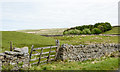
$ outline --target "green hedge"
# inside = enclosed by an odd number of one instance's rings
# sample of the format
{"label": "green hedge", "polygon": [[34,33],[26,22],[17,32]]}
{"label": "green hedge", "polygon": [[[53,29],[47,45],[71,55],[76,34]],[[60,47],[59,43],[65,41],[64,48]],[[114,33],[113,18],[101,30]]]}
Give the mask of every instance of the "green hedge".
{"label": "green hedge", "polygon": [[87,29],[87,28],[83,30],[82,33],[83,34],[91,34],[91,33],[90,29]]}
{"label": "green hedge", "polygon": [[64,35],[75,34],[76,34],[76,35],[81,33],[81,31],[76,29],[72,29],[74,30],[71,30],[63,32]]}
{"label": "green hedge", "polygon": [[111,24],[107,22],[103,23],[105,22],[100,22],[102,23],[97,23],[93,25],[86,25],[73,27],[64,31],[63,34],[65,35],[68,34],[66,35],[71,34],[97,34],[111,30],[112,28]]}

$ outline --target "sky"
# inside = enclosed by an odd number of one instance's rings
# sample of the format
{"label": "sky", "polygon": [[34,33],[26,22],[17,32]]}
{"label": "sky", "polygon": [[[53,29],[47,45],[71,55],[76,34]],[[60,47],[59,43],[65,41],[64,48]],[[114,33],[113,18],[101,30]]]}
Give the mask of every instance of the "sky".
{"label": "sky", "polygon": [[5,31],[21,30],[32,29],[39,29],[56,28],[68,28],[76,26],[87,25],[92,24],[92,25],[98,22],[108,22],[112,24],[112,26],[118,25],[118,1],[120,0],[1,0],[0,3],[0,30]]}

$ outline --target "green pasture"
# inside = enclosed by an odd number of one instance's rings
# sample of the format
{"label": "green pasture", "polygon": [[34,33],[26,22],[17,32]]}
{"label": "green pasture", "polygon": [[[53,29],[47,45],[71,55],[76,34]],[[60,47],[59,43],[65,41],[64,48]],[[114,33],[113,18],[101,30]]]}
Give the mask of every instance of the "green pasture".
{"label": "green pasture", "polygon": [[108,31],[102,34],[120,34],[119,29],[120,31],[120,27],[113,27],[112,30]]}

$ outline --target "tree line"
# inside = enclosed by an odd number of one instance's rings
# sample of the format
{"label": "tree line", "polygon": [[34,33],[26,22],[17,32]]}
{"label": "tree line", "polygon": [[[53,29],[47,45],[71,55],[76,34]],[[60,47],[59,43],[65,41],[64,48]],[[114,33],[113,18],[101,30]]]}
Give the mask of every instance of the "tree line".
{"label": "tree line", "polygon": [[68,35],[73,34],[73,35],[77,34],[75,35],[82,34],[98,34],[111,30],[112,28],[111,24],[107,22],[100,22],[102,23],[97,23],[93,25],[88,25],[78,26],[68,29],[63,32],[64,35]]}

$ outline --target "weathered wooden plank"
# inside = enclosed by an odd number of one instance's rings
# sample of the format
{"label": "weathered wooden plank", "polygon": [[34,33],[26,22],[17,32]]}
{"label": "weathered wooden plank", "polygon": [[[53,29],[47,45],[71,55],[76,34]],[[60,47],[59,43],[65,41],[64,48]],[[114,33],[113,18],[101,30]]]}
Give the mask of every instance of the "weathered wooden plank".
{"label": "weathered wooden plank", "polygon": [[[43,52],[45,53],[41,53],[44,54],[48,54],[50,52]],[[51,51],[51,53],[57,52],[55,51]]]}
{"label": "weathered wooden plank", "polygon": [[42,63],[43,63],[47,61],[48,60],[44,60],[44,61],[39,62]]}
{"label": "weathered wooden plank", "polygon": [[[40,59],[38,58],[35,58],[33,59],[30,60],[33,61]],[[45,56],[41,57],[41,60],[43,58],[47,58],[49,56]],[[55,57],[55,55],[50,55],[50,57]]]}
{"label": "weathered wooden plank", "polygon": [[[40,53],[35,53],[37,54],[31,54],[33,55],[31,56],[40,55]],[[50,52],[43,52],[42,54],[48,54]],[[57,51],[51,51],[51,53],[52,53]]]}
{"label": "weathered wooden plank", "polygon": [[[47,58],[49,56],[43,56],[45,57],[40,57],[43,58]],[[50,57],[54,57],[56,55],[50,55]]]}
{"label": "weathered wooden plank", "polygon": [[34,50],[33,49],[34,52],[39,53],[38,51]]}
{"label": "weathered wooden plank", "polygon": [[31,59],[31,61],[35,61],[39,59],[40,58],[33,58],[35,59]]}
{"label": "weathered wooden plank", "polygon": [[49,54],[47,58],[47,64],[49,61],[51,50],[51,46],[50,49]]}
{"label": "weathered wooden plank", "polygon": [[37,54],[32,54],[32,56],[40,55],[40,53],[35,53]]}
{"label": "weathered wooden plank", "polygon": [[[41,47],[39,48],[34,48],[34,50],[37,50],[43,48],[44,49],[48,49],[51,47]],[[52,49],[53,48],[58,47],[56,46],[51,46]]]}
{"label": "weathered wooden plank", "polygon": [[39,59],[38,64],[39,65],[41,58],[43,50],[43,48],[41,48],[41,51]]}
{"label": "weathered wooden plank", "polygon": [[33,44],[32,46],[29,58],[29,62],[30,62],[32,54],[32,53],[34,46]]}
{"label": "weathered wooden plank", "polygon": [[[44,61],[40,61],[40,63],[44,64],[48,64],[44,62],[47,62],[47,60],[42,60]],[[32,65],[37,64],[39,63],[37,62],[33,63],[31,63]],[[50,60],[50,61],[54,61],[56,59],[53,58],[51,59]]]}

